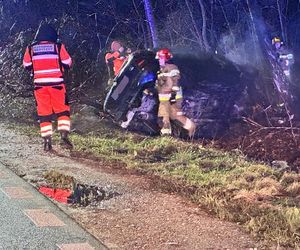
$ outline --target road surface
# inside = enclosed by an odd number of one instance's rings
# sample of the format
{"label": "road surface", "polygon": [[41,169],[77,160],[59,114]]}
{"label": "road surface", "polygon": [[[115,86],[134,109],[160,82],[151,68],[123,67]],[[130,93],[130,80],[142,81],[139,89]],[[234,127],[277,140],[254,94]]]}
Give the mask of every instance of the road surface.
{"label": "road surface", "polygon": [[101,243],[88,233],[69,217],[65,214],[49,200],[41,194],[29,184],[9,170],[0,163],[0,249],[10,250],[11,249],[27,249],[50,250],[54,249],[73,250],[79,250],[106,249]]}

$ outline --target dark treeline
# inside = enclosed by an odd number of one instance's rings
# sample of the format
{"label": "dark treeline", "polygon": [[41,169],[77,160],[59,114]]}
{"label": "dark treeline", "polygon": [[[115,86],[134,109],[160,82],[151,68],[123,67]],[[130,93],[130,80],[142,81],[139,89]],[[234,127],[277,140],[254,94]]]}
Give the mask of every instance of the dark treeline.
{"label": "dark treeline", "polygon": [[[151,4],[157,29],[159,45],[174,47],[192,47],[204,50],[213,50],[218,49],[225,52],[238,44],[247,40],[255,40],[258,30],[262,28],[270,39],[274,36],[281,36],[286,43],[296,48],[300,47],[299,25],[300,15],[300,3],[296,0],[198,0],[152,0]],[[1,0],[0,7],[1,37],[2,42],[15,33],[32,28],[36,29],[41,21],[52,21],[59,27],[63,28],[64,23],[69,19],[82,25],[85,32],[89,33],[89,39],[94,43],[93,51],[106,49],[109,39],[119,39],[127,41],[130,45],[138,47],[152,47],[150,30],[145,15],[144,0],[68,0],[64,1],[60,0],[45,1],[35,0]],[[63,30],[64,35],[81,32],[72,27],[76,30]]]}
{"label": "dark treeline", "polygon": [[[280,36],[296,53],[300,48],[299,26],[300,22],[300,2],[296,0],[154,0],[50,0],[1,0],[0,5],[0,47],[8,49],[14,49],[19,45],[17,57],[20,61],[25,48],[32,40],[37,29],[41,22],[50,22],[60,31],[61,37],[76,60],[70,79],[73,84],[74,89],[79,90],[92,84],[104,83],[107,76],[103,56],[108,49],[111,41],[117,39],[134,49],[139,48],[153,48],[153,36],[151,36],[151,28],[147,19],[145,9],[145,1],[149,3],[154,17],[158,47],[168,46],[179,51],[203,51],[221,54],[236,63],[244,65],[262,66],[262,61],[264,43],[271,43],[272,36]],[[14,47],[5,47],[14,43]]]}

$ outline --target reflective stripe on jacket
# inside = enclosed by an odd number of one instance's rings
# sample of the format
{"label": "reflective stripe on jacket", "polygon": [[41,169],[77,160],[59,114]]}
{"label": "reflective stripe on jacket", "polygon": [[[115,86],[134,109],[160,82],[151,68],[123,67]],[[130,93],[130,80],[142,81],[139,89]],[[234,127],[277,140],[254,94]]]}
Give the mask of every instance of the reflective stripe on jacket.
{"label": "reflective stripe on jacket", "polygon": [[175,88],[179,90],[180,71],[179,71],[178,67],[174,64],[165,63],[167,64],[163,67],[162,66],[158,75],[157,85],[157,89],[159,94],[168,94],[173,92]]}
{"label": "reflective stripe on jacket", "polygon": [[[172,95],[171,93],[167,94],[164,93],[160,94],[159,95],[159,101],[162,102],[166,101],[170,101],[170,99]],[[182,91],[182,90],[181,87],[179,91],[176,91],[176,94],[175,99],[178,100],[182,99],[183,98]]]}
{"label": "reflective stripe on jacket", "polygon": [[26,48],[26,50],[23,61],[23,66],[27,68],[28,67],[32,67],[34,75],[34,83],[60,83],[64,81],[63,77],[64,67],[70,67],[72,63],[72,60],[64,45],[62,44],[58,44],[50,42],[40,42]]}

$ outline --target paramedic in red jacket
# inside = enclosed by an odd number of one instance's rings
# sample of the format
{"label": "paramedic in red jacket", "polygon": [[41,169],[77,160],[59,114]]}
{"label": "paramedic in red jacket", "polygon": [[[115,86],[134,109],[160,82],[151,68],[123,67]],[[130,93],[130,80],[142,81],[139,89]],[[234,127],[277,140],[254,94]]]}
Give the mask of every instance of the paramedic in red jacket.
{"label": "paramedic in red jacket", "polygon": [[71,149],[73,146],[68,137],[70,130],[70,108],[67,102],[66,95],[66,90],[63,76],[64,70],[71,68],[72,60],[65,47],[63,44],[57,42],[58,38],[57,32],[50,25],[46,24],[39,28],[34,43],[27,47],[23,60],[23,64],[25,68],[32,71],[34,76],[34,94],[37,104],[37,110],[40,122],[41,135],[44,139],[44,150],[48,151],[52,149],[51,139],[53,131],[52,123],[53,117],[57,117],[57,129],[61,135],[62,144]]}
{"label": "paramedic in red jacket", "polygon": [[111,45],[111,52],[107,53],[105,56],[105,60],[107,65],[112,67],[108,67],[110,68],[113,68],[113,77],[111,73],[110,74],[110,78],[113,78],[118,75],[123,65],[127,58],[128,54],[132,53],[130,49],[125,50],[124,46],[119,42],[117,41],[113,41]]}

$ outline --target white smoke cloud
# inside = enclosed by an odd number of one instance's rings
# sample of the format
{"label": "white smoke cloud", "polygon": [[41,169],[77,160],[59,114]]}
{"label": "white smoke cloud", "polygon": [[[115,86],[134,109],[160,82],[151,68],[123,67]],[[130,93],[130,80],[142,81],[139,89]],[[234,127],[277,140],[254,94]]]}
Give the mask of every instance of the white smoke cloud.
{"label": "white smoke cloud", "polygon": [[251,35],[247,36],[246,35],[247,39],[239,39],[233,34],[225,34],[220,39],[217,53],[221,53],[229,60],[239,65],[250,65],[255,67],[259,66],[256,64],[260,57],[260,53],[259,46],[258,44],[254,44],[256,43],[254,39]]}

